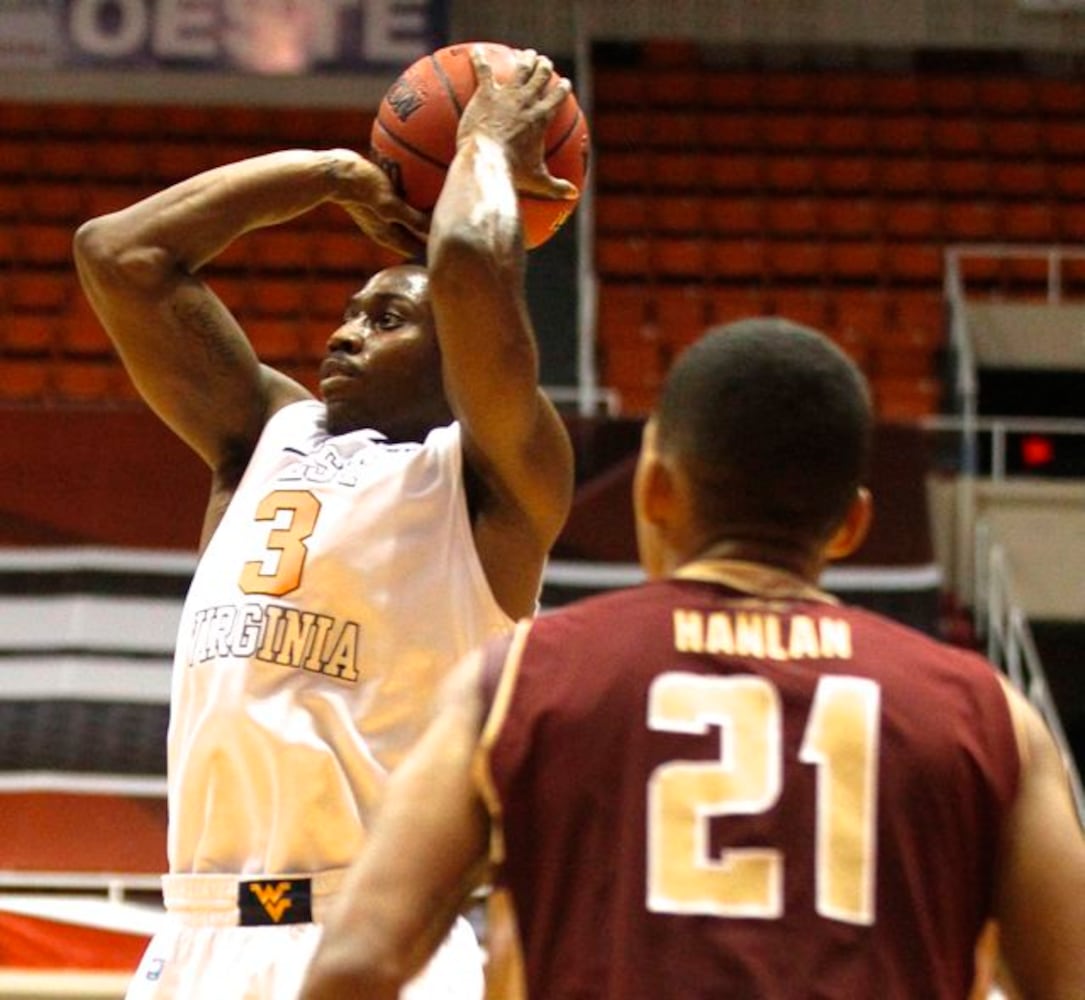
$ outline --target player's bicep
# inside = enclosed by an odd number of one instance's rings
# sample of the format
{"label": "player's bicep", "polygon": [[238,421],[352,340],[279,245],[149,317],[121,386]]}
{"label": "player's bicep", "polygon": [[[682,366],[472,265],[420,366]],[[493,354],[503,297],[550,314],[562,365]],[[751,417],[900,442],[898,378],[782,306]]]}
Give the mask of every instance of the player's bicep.
{"label": "player's bicep", "polygon": [[996,917],[1001,927],[1002,950],[1011,973],[1027,996],[1085,996],[1085,950],[1081,946],[1081,929],[1085,924],[1085,839],[1075,809],[1064,762],[1044,722],[1020,695],[1009,695],[1022,752],[1022,768],[1018,795],[1003,827],[1002,846],[996,894]]}

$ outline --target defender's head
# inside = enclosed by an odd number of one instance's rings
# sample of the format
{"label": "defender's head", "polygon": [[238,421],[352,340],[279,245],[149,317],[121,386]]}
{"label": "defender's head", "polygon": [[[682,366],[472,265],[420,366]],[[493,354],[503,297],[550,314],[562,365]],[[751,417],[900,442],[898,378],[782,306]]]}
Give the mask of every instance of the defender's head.
{"label": "defender's head", "polygon": [[714,328],[681,355],[669,373],[656,410],[646,429],[634,488],[641,559],[650,575],[663,575],[715,543],[730,544],[736,556],[787,565],[811,574],[828,558],[840,558],[859,545],[869,522],[870,496],[862,486],[870,449],[872,414],[866,382],[854,363],[827,338],[815,331],[780,318],[756,318]]}

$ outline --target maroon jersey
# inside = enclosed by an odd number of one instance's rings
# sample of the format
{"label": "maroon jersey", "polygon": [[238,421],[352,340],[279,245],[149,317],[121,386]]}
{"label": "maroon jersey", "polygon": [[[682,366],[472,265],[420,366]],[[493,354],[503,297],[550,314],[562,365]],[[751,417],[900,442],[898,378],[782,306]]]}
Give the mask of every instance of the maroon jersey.
{"label": "maroon jersey", "polygon": [[705,563],[678,578],[592,599],[537,619],[512,645],[499,681],[484,739],[503,859],[501,878],[512,894],[523,939],[527,983],[531,1000],[659,1000],[663,998],[964,998],[972,982],[974,945],[989,910],[997,831],[1016,790],[1018,758],[1008,705],[990,664],[867,611],[843,606],[790,578],[734,563]]}

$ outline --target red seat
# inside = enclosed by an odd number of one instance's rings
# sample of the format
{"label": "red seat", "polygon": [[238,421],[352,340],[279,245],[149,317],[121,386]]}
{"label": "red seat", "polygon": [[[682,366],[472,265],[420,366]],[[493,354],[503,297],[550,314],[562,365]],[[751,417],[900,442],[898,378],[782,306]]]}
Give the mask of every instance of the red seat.
{"label": "red seat", "polygon": [[704,286],[699,284],[684,284],[677,286],[662,286],[655,289],[652,295],[654,321],[663,346],[674,354],[698,339],[704,334],[707,324],[708,302]]}
{"label": "red seat", "polygon": [[1047,120],[1044,124],[1044,140],[1050,155],[1060,159],[1079,160],[1085,157],[1085,121],[1077,120]]}
{"label": "red seat", "polygon": [[768,244],[767,268],[770,281],[784,283],[796,281],[816,282],[824,279],[826,267],[826,246],[820,239],[788,239],[784,240],[774,240]]}
{"label": "red seat", "polygon": [[77,290],[73,273],[69,271],[18,269],[13,272],[8,291],[8,302],[16,309],[25,311],[55,313],[64,309]]}
{"label": "red seat", "polygon": [[837,197],[822,197],[821,202],[821,220],[825,233],[830,237],[845,237],[870,236],[879,231],[881,216],[879,204],[873,198]]}
{"label": "red seat", "polygon": [[41,359],[18,359],[7,357],[0,357],[0,396],[11,401],[24,402],[39,402],[47,398],[50,394],[52,368],[49,362]]}
{"label": "red seat", "polygon": [[650,83],[643,88],[643,101],[656,106],[671,108],[688,108],[699,104],[703,87],[703,74],[699,67],[675,66],[653,71],[650,76]]}
{"label": "red seat", "polygon": [[853,156],[835,156],[825,157],[818,161],[818,172],[822,190],[831,194],[866,194],[876,190],[878,185],[875,161],[864,154]]}
{"label": "red seat", "polygon": [[692,234],[704,230],[706,225],[706,201],[702,197],[677,194],[659,195],[649,203],[644,226],[656,232],[679,234]]}
{"label": "red seat", "polygon": [[924,350],[933,351],[941,347],[945,339],[946,307],[942,290],[918,291],[901,289],[893,295],[889,322],[883,329],[894,330],[894,337],[899,342],[906,341],[915,345],[920,345]]}
{"label": "red seat", "polygon": [[877,187],[887,194],[929,194],[936,189],[934,180],[935,174],[933,161],[928,156],[896,157],[882,159],[877,174]]}
{"label": "red seat", "polygon": [[920,114],[897,114],[890,116],[873,118],[871,137],[873,148],[882,153],[897,155],[912,155],[925,153],[928,147],[928,133],[930,126],[927,118]]}
{"label": "red seat", "polygon": [[887,248],[886,258],[890,279],[894,282],[925,285],[940,289],[943,279],[943,258],[941,245],[927,241],[892,242]]}
{"label": "red seat", "polygon": [[710,112],[704,116],[701,138],[705,149],[715,151],[748,151],[753,149],[759,144],[761,136],[761,119],[748,112]]}
{"label": "red seat", "polygon": [[1052,183],[1053,187],[1060,197],[1070,199],[1080,199],[1085,200],[1085,161],[1074,163],[1054,163],[1050,164]]}
{"label": "red seat", "polygon": [[920,196],[886,200],[883,207],[884,219],[884,232],[893,239],[934,239],[940,234],[941,224],[940,204],[934,199]]}
{"label": "red seat", "polygon": [[597,150],[640,147],[646,139],[648,116],[643,108],[600,108],[592,117],[592,142]]}
{"label": "red seat", "polygon": [[1008,240],[1021,242],[1044,243],[1056,240],[1058,229],[1055,214],[1051,205],[1042,202],[1024,201],[1022,202],[1005,202],[999,213],[999,226],[1002,237]]}
{"label": "red seat", "polygon": [[1033,118],[1023,118],[992,121],[987,130],[987,140],[989,152],[994,156],[1012,158],[1029,158],[1042,155],[1044,151],[1042,128],[1038,120]]}
{"label": "red seat", "polygon": [[908,112],[918,109],[921,105],[922,94],[918,78],[912,73],[871,73],[867,79],[866,105],[880,112]]}
{"label": "red seat", "polygon": [[656,401],[666,367],[666,363],[659,344],[639,337],[632,337],[619,343],[610,344],[601,354],[601,379],[604,385],[616,389],[619,395],[621,412],[626,415],[643,415],[648,413]]}
{"label": "red seat", "polygon": [[699,112],[687,111],[677,111],[672,108],[664,110],[654,110],[639,113],[644,127],[639,135],[631,121],[626,143],[633,145],[645,145],[652,147],[685,150],[698,149],[702,144],[702,120]]}
{"label": "red seat", "polygon": [[97,316],[93,312],[90,306],[84,300],[71,309],[61,318],[59,325],[61,345],[65,354],[73,356],[83,356],[112,359],[118,361],[113,344]]}
{"label": "red seat", "polygon": [[937,412],[941,396],[941,385],[935,378],[887,376],[874,379],[872,386],[876,411],[881,420],[894,423],[914,423]]}
{"label": "red seat", "polygon": [[764,230],[764,202],[756,196],[738,196],[716,195],[707,199],[705,223],[710,233],[725,236],[751,236],[761,234]]}
{"label": "red seat", "polygon": [[718,192],[747,192],[759,190],[762,182],[762,161],[756,154],[705,154],[702,161],[706,178],[712,189]]}
{"label": "red seat", "polygon": [[992,187],[991,162],[987,157],[972,157],[961,159],[938,159],[933,165],[934,176],[933,189],[943,196],[986,196]]}
{"label": "red seat", "polygon": [[1047,197],[1051,184],[1047,164],[1039,160],[1023,161],[998,161],[993,164],[991,173],[993,194],[1021,198]]}
{"label": "red seat", "polygon": [[273,363],[298,358],[301,353],[301,326],[297,320],[266,316],[246,318],[245,330],[254,349],[261,360]]}
{"label": "red seat", "polygon": [[[39,221],[61,223],[73,228],[88,216],[83,187],[66,182],[54,182],[43,180],[26,184],[22,189],[23,206],[26,218]],[[3,211],[3,196],[0,192],[0,212]]]}
{"label": "red seat", "polygon": [[648,241],[641,237],[625,236],[600,236],[596,241],[596,263],[599,273],[604,276],[615,276],[641,278],[650,274],[649,251]]}
{"label": "red seat", "polygon": [[72,226],[54,223],[28,223],[19,225],[16,231],[16,253],[23,262],[47,268],[70,269],[72,262],[72,245],[73,231]]}
{"label": "red seat", "polygon": [[827,244],[826,253],[828,275],[831,282],[855,282],[869,284],[875,284],[884,278],[885,256],[885,245],[879,241],[863,239],[850,239],[831,242]]}
{"label": "red seat", "polygon": [[1061,241],[1085,245],[1085,203],[1078,202],[1061,205],[1057,211],[1057,220],[1059,228],[1059,237]]}
{"label": "red seat", "polygon": [[295,278],[278,278],[261,275],[254,275],[247,304],[250,311],[255,315],[266,316],[295,317],[305,312],[307,301],[306,288],[304,282]]}
{"label": "red seat", "polygon": [[1085,86],[1079,77],[1052,77],[1040,76],[1035,79],[1034,86],[1037,108],[1046,115],[1064,116],[1071,117],[1085,115]]}
{"label": "red seat", "polygon": [[58,336],[58,317],[43,313],[7,311],[0,319],[0,342],[6,352],[22,354],[44,354],[50,352],[55,346]]}
{"label": "red seat", "polygon": [[621,341],[641,334],[649,319],[650,288],[644,282],[624,283],[604,282],[599,288],[596,341],[604,345]]}
{"label": "red seat", "polygon": [[929,138],[932,149],[939,155],[964,156],[982,155],[986,150],[986,136],[984,123],[971,116],[955,116],[948,118],[933,118],[930,123]]}
{"label": "red seat", "polygon": [[835,153],[849,152],[866,153],[871,148],[873,125],[871,119],[867,114],[854,113],[850,114],[822,114],[812,118],[813,142],[818,149]]}
{"label": "red seat", "polygon": [[857,111],[864,112],[868,109],[869,75],[862,72],[847,70],[825,70],[818,74],[816,82],[816,95],[817,107],[832,111]]}
{"label": "red seat", "polygon": [[823,288],[796,288],[780,287],[773,290],[771,299],[774,314],[823,332],[830,326],[830,300]]}
{"label": "red seat", "polygon": [[818,108],[817,91],[817,73],[802,71],[775,71],[762,74],[759,83],[758,94],[762,107],[773,109],[804,110]]}
{"label": "red seat", "polygon": [[706,272],[708,260],[708,245],[705,239],[698,237],[678,237],[658,236],[650,241],[650,261],[652,273],[668,278],[703,278]]}
{"label": "red seat", "polygon": [[759,239],[743,239],[715,238],[709,243],[708,269],[711,277],[728,281],[740,280],[745,281],[759,281],[764,277],[766,262],[765,243]]}
{"label": "red seat", "polygon": [[879,337],[889,321],[889,297],[883,289],[837,289],[833,296],[833,314],[830,324],[831,331],[835,334],[858,337],[865,342],[872,341]]}
{"label": "red seat", "polygon": [[978,103],[977,79],[974,75],[937,73],[935,74],[921,74],[918,79],[923,105],[930,110],[941,113],[971,113]]}
{"label": "red seat", "polygon": [[66,402],[87,403],[100,403],[115,402],[119,395],[119,382],[126,377],[116,361],[83,360],[68,359],[54,368],[53,383],[58,397]]}
{"label": "red seat", "polygon": [[979,108],[986,114],[997,116],[1016,114],[1029,114],[1033,111],[1036,98],[1033,79],[1027,75],[983,75],[978,78],[976,85],[976,97]]}
{"label": "red seat", "polygon": [[973,242],[994,239],[997,231],[996,208],[991,202],[966,199],[959,201],[945,201],[942,205],[942,220],[945,238],[950,241]]}
{"label": "red seat", "polygon": [[758,288],[750,287],[732,287],[710,286],[708,294],[709,300],[709,320],[716,325],[724,324],[747,318],[764,315],[769,312],[771,307],[764,292]]}
{"label": "red seat", "polygon": [[766,200],[765,215],[768,236],[809,236],[817,234],[821,231],[821,199],[802,196],[794,197],[780,196]]}
{"label": "red seat", "polygon": [[[593,66],[592,81],[593,100],[597,113],[605,108],[627,106],[640,106],[644,100],[648,76],[638,68],[611,66]],[[654,87],[656,80],[654,76],[652,82]]]}
{"label": "red seat", "polygon": [[767,188],[772,191],[783,192],[812,192],[816,190],[818,178],[818,165],[814,157],[795,155],[779,155],[766,158],[764,165],[764,178]]}
{"label": "red seat", "polygon": [[643,232],[648,224],[648,198],[642,193],[615,192],[602,191],[598,194],[594,202],[595,224],[597,232],[605,234]]}
{"label": "red seat", "polygon": [[808,114],[769,113],[763,116],[761,123],[761,139],[767,149],[784,152],[789,151],[799,153],[811,149],[815,143],[815,134],[814,119]]}
{"label": "red seat", "polygon": [[704,184],[707,169],[706,154],[698,150],[673,149],[653,150],[647,164],[647,172],[644,183],[648,184],[661,191],[683,191],[700,190]]}
{"label": "red seat", "polygon": [[635,188],[648,184],[650,161],[642,151],[620,151],[612,149],[596,149],[592,167],[595,177],[596,184],[599,190]]}
{"label": "red seat", "polygon": [[717,109],[734,109],[744,111],[757,106],[764,76],[757,72],[734,70],[714,69],[706,72],[702,79],[702,100],[707,107]]}

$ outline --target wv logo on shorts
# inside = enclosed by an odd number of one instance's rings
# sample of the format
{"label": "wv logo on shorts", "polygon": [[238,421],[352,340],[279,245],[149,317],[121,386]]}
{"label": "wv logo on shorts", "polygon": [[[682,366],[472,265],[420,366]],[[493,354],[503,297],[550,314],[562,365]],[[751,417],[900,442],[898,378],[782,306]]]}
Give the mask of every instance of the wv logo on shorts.
{"label": "wv logo on shorts", "polygon": [[289,924],[311,922],[311,879],[304,878],[291,880],[249,880],[239,882],[239,896],[240,924],[245,926]]}

